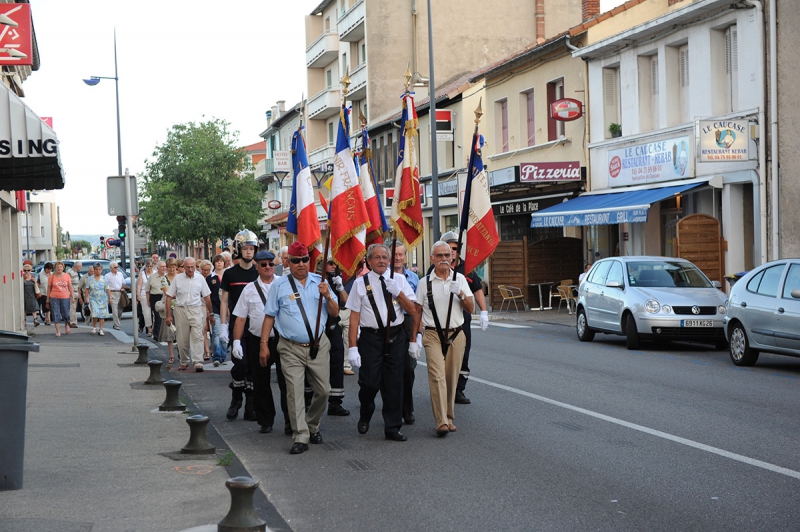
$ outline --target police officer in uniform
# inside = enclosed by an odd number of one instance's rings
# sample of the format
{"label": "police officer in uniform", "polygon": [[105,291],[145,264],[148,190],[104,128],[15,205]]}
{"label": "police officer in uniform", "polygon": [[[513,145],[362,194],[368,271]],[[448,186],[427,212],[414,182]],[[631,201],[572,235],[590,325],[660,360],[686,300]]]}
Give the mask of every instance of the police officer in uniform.
{"label": "police officer in uniform", "polygon": [[342,323],[342,312],[348,296],[344,289],[342,279],[333,260],[329,260],[326,266],[326,278],[334,298],[336,298],[340,309],[340,315],[335,317],[329,316],[326,325],[326,334],[331,344],[330,355],[330,393],[328,401],[328,415],[337,416],[348,416],[351,412],[342,406],[345,394],[344,383],[344,363],[345,353]]}
{"label": "police officer in uniform", "polygon": [[[359,384],[360,416],[357,427],[359,434],[365,434],[369,429],[369,424],[375,409],[375,397],[380,390],[383,403],[384,433],[387,440],[405,442],[408,438],[399,431],[402,424],[403,378],[405,357],[409,356],[409,344],[403,325],[404,319],[403,310],[416,317],[415,296],[403,275],[390,276],[389,267],[391,263],[387,246],[373,243],[367,250],[367,259],[371,271],[354,282],[346,306],[351,309],[348,358],[352,367],[359,368]],[[358,338],[359,325],[362,332]]]}
{"label": "police officer in uniform", "polygon": [[[232,358],[241,360],[244,355],[253,384],[253,405],[261,433],[268,433],[272,431],[276,411],[270,384],[271,366],[275,363],[280,394],[280,405],[284,418],[284,426],[291,432],[286,396],[286,385],[277,351],[278,337],[273,329],[268,340],[271,356],[267,359],[267,366],[261,366],[259,359],[262,328],[266,300],[274,279],[275,255],[271,251],[263,250],[255,253],[254,261],[260,278],[245,287],[232,314],[236,317],[233,334]],[[247,337],[243,348],[242,337]],[[246,332],[245,322],[250,323]]]}

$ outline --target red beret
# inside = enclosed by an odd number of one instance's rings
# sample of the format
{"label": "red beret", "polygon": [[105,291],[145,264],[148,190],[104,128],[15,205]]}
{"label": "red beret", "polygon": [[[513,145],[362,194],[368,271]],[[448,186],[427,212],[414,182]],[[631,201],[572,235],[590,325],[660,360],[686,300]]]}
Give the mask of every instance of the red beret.
{"label": "red beret", "polygon": [[292,256],[298,257],[302,257],[308,255],[308,251],[306,246],[302,243],[298,241],[294,241],[288,248],[288,254]]}

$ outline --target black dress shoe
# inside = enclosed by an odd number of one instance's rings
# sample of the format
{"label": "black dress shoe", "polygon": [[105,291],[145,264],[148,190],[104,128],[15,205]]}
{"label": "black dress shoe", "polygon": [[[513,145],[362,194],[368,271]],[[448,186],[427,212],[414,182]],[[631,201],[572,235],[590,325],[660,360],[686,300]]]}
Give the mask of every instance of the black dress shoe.
{"label": "black dress shoe", "polygon": [[260,431],[260,433],[265,433],[263,434],[270,433],[271,433],[273,428],[272,426],[261,426]]}
{"label": "black dress shoe", "polygon": [[290,450],[290,454],[300,454],[308,450],[309,448],[307,444],[299,442],[295,442]]}
{"label": "black dress shoe", "polygon": [[414,412],[408,412],[403,414],[404,423],[408,425],[411,425],[415,423],[415,417],[413,413]]}
{"label": "black dress shoe", "polygon": [[395,432],[393,433],[385,433],[385,437],[387,440],[396,441],[407,441],[407,437],[401,433],[399,432]]}
{"label": "black dress shoe", "polygon": [[292,435],[293,431],[292,430],[291,425],[289,422],[285,422],[284,427],[284,434],[287,435]]}
{"label": "black dress shoe", "polygon": [[316,433],[311,433],[310,436],[309,442],[312,444],[322,444],[323,442],[322,436],[321,436],[320,432],[314,432]]}
{"label": "black dress shoe", "polygon": [[463,392],[457,392],[455,398],[455,403],[460,404],[471,404],[471,400],[465,396]]}
{"label": "black dress shoe", "polygon": [[350,411],[344,408],[339,404],[329,404],[327,412],[329,416],[346,416],[350,415]]}
{"label": "black dress shoe", "polygon": [[368,432],[369,428],[369,422],[363,421],[359,421],[357,427],[359,434],[365,434]]}
{"label": "black dress shoe", "polygon": [[242,401],[233,400],[230,405],[226,413],[226,418],[230,420],[235,420],[238,416],[238,412],[242,405]]}

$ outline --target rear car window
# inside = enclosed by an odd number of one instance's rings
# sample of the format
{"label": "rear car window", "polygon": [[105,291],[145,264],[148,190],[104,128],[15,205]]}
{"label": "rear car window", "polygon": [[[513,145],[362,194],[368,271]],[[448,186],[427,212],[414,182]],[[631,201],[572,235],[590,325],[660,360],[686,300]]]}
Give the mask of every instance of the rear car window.
{"label": "rear car window", "polygon": [[589,282],[596,284],[604,284],[606,276],[611,264],[611,261],[605,261],[607,262],[602,262],[596,265],[594,269],[590,272]]}
{"label": "rear car window", "polygon": [[749,281],[747,285],[748,291],[753,292],[766,297],[777,297],[779,290],[779,284],[785,265],[780,264],[767,268],[760,272]]}
{"label": "rear car window", "polygon": [[791,264],[784,285],[783,294],[783,298],[793,299],[791,295],[791,291],[800,289],[800,264]]}

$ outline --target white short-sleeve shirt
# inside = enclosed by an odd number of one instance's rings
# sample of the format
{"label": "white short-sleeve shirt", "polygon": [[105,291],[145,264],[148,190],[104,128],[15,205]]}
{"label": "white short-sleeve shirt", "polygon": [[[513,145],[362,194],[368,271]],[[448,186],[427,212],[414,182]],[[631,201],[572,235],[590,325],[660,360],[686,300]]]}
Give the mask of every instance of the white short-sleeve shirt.
{"label": "white short-sleeve shirt", "polygon": [[[437,276],[434,269],[429,275],[421,278],[417,290],[417,300],[422,304],[422,325],[426,327],[435,328],[435,322],[429,304],[427,295],[428,283],[432,283],[432,292],[435,308],[442,328],[454,328],[462,326],[464,321],[461,301],[454,294],[449,326],[446,323],[451,291],[447,287],[446,282]],[[456,279],[465,297],[472,297],[473,295],[465,278],[462,274],[458,273]],[[448,281],[452,280],[452,270],[450,270]]]}
{"label": "white short-sleeve shirt", "polygon": [[[378,328],[378,324],[365,287],[364,277],[369,276],[370,286],[374,295],[376,305],[380,313],[381,323],[386,324],[387,320],[387,307],[381,285],[380,277],[377,273],[370,271],[367,275],[356,279],[348,297],[346,308],[360,313],[360,325],[369,328]],[[410,285],[402,274],[394,275],[394,280],[398,285],[402,293],[413,302],[418,301]],[[395,326],[403,323],[404,317],[402,308],[397,301],[393,300],[396,318],[390,326]],[[382,277],[388,278],[391,273],[387,270]]]}
{"label": "white short-sleeve shirt", "polygon": [[175,303],[177,307],[191,307],[203,305],[203,298],[210,295],[210,290],[205,279],[201,274],[197,273],[190,278],[184,273],[176,275],[167,291],[167,295],[175,299]]}
{"label": "white short-sleeve shirt", "polygon": [[[263,302],[256,288],[256,282],[260,286],[266,300],[272,283],[267,284],[258,279],[248,284],[247,284],[238,300],[236,305],[232,312],[234,316],[242,319],[249,318],[249,325],[248,329],[251,334],[260,338],[264,317],[264,312],[265,302]],[[274,326],[269,336],[274,338]]]}

